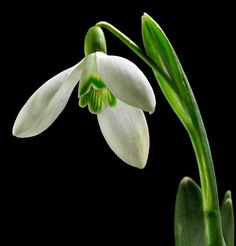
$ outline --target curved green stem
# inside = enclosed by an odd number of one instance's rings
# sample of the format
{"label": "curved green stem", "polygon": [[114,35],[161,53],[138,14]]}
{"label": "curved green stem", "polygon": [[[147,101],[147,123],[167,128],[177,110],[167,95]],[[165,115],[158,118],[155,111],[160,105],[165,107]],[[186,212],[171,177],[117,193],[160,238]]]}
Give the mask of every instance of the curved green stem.
{"label": "curved green stem", "polygon": [[107,29],[108,30],[117,37],[125,44],[135,53],[148,65],[152,68],[156,70],[167,80],[171,80],[169,76],[165,73],[164,73],[162,69],[149,58],[136,43],[135,43],[120,31],[112,25],[111,24],[104,21],[102,21],[97,23],[96,22],[96,26],[102,27]]}
{"label": "curved green stem", "polygon": [[[198,106],[190,86],[186,77],[184,75],[184,84],[189,101],[188,109],[186,115],[189,114],[186,119],[180,116],[186,114],[181,111],[184,107],[180,106],[178,111],[176,100],[179,99],[173,91],[171,87],[163,87],[167,85],[167,86],[173,82],[171,77],[160,67],[142,51],[140,47],[131,40],[112,25],[106,22],[98,22],[96,25],[107,29],[121,40],[148,65],[153,69],[155,75],[159,80],[168,81],[168,82],[162,84],[159,82],[161,88],[168,101],[178,116],[188,132],[194,149],[198,165],[202,192],[205,227],[205,231],[207,246],[223,246],[225,245],[222,233],[217,186],[214,169],[210,148],[207,136]],[[188,122],[185,120],[189,118]]]}
{"label": "curved green stem", "polygon": [[198,129],[194,129],[193,131],[188,131],[195,153],[198,165],[200,178],[201,182],[201,186],[203,201],[203,206],[205,226],[205,231],[206,241],[208,246],[221,246],[225,245],[222,232],[221,219],[220,211],[219,206],[217,186],[212,158],[210,148],[204,126],[199,112],[198,115]]}

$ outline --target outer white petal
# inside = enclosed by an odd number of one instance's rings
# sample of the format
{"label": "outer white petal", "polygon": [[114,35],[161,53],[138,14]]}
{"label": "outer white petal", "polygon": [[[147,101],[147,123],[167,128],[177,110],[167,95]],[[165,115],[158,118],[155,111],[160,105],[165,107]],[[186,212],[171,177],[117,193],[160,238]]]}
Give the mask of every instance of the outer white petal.
{"label": "outer white petal", "polygon": [[149,135],[148,128],[144,114],[142,110],[135,108],[124,103],[119,101],[117,107],[109,107],[102,112],[97,115],[99,124],[103,135],[107,142],[110,147],[121,160],[130,165],[139,168],[143,168],[146,164],[148,156],[149,150]]}
{"label": "outer white petal", "polygon": [[27,137],[31,137],[39,134],[46,129],[52,124],[62,111],[67,103],[72,92],[74,88],[78,82],[80,78],[82,69],[82,60],[81,62],[70,68],[60,73],[49,80],[45,83],[31,96],[23,107],[20,111],[15,121],[13,128],[13,135],[22,138]]}
{"label": "outer white petal", "polygon": [[97,59],[97,65],[99,74],[107,86],[115,96],[124,102],[130,105],[151,113],[154,112],[156,103],[155,96],[152,88],[147,79],[143,73],[135,64],[124,58],[116,56],[109,56],[99,52],[96,53]]}

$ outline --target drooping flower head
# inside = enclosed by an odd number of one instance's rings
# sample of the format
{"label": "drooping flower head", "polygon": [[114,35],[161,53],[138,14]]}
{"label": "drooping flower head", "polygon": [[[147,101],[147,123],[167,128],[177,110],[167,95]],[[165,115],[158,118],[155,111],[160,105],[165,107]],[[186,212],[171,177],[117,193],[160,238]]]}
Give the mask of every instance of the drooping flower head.
{"label": "drooping flower head", "polygon": [[102,29],[98,27],[91,27],[87,33],[85,39],[85,56],[79,63],[55,76],[42,85],[28,100],[19,113],[13,127],[13,135],[20,138],[31,137],[39,134],[48,128],[56,119],[65,107],[74,88],[79,83],[78,93],[79,101],[79,105],[83,108],[87,106],[90,112],[97,115],[99,125],[102,133],[108,144],[118,157],[128,164],[139,168],[143,168],[147,161],[149,149],[149,137],[148,128],[143,111],[152,113],[155,109],[156,103],[154,93],[146,77],[138,67],[127,59],[117,56],[110,56],[106,54],[106,44],[104,35]]}

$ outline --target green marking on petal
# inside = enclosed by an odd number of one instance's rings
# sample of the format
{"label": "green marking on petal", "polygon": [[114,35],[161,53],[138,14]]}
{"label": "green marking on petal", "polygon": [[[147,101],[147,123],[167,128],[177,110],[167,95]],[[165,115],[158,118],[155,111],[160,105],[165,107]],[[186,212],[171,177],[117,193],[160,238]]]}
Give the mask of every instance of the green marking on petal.
{"label": "green marking on petal", "polygon": [[88,104],[88,108],[91,113],[95,113],[94,110],[93,104],[94,100],[93,98],[94,96],[92,92],[91,94],[91,99]]}
{"label": "green marking on petal", "polygon": [[100,113],[101,112],[108,106],[115,107],[117,104],[117,99],[106,86],[105,84],[98,75],[90,75],[90,77],[84,78],[80,81],[78,96],[79,98],[79,106],[83,108],[87,107],[88,106],[89,111],[94,114]]}
{"label": "green marking on petal", "polygon": [[97,89],[102,89],[106,88],[106,86],[103,82],[99,77],[97,77],[93,76],[95,77],[90,77],[89,82],[90,83]]}
{"label": "green marking on petal", "polygon": [[91,82],[90,84],[88,80],[81,80],[79,85],[78,96],[79,97],[81,97],[86,94],[89,93],[91,86]]}
{"label": "green marking on petal", "polygon": [[114,107],[117,105],[117,99],[107,88],[107,101],[109,106]]}
{"label": "green marking on petal", "polygon": [[90,100],[88,104],[89,111],[94,114],[101,112],[103,109],[103,99],[100,94],[101,94],[102,90],[98,90],[92,89],[90,93],[91,95]]}
{"label": "green marking on petal", "polygon": [[80,98],[79,102],[79,106],[83,108],[87,106],[90,100],[90,93],[88,93],[84,95]]}
{"label": "green marking on petal", "polygon": [[97,107],[98,103],[98,98],[95,90],[92,90],[91,93],[92,97],[91,95],[91,99],[88,105],[89,109],[90,112],[93,113],[97,113],[98,105]]}
{"label": "green marking on petal", "polygon": [[93,84],[90,88],[89,92],[87,92],[87,94],[82,95],[79,100],[79,106],[83,108],[86,108],[84,107],[88,106],[89,111],[94,114],[96,114],[101,112],[108,106],[109,106],[113,107],[117,105],[117,100],[115,96],[110,92],[108,88],[98,89],[97,90]]}
{"label": "green marking on petal", "polygon": [[106,86],[100,78],[101,77],[94,75],[96,76],[91,76],[88,78],[86,78],[80,81],[79,88],[78,96],[80,97],[89,92],[92,85],[95,89],[102,89],[106,88]]}

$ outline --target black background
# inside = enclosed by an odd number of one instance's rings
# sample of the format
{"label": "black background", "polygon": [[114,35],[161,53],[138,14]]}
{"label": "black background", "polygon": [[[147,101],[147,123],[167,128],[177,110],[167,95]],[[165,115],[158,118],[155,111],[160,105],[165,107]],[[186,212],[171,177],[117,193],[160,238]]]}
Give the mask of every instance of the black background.
{"label": "black background", "polygon": [[76,89],[73,93],[64,111],[49,129],[37,137],[26,139],[17,139],[11,135],[11,129],[17,114],[30,95],[43,83],[54,75],[83,59],[83,42],[86,31],[98,21],[105,20],[114,25],[142,47],[141,32],[141,15],[147,11],[161,26],[169,38],[177,53],[195,94],[205,123],[213,155],[221,200],[226,190],[236,191],[234,166],[235,162],[235,89],[235,60],[235,44],[232,7],[225,1],[223,5],[215,3],[208,6],[201,2],[189,4],[154,1],[145,1],[139,4],[126,1],[99,2],[50,3],[44,4],[38,1],[30,4],[14,4],[1,8],[5,15],[2,21],[2,60],[1,103],[2,113],[0,129],[1,133],[1,187],[5,233],[9,242],[15,240],[33,245],[37,242],[60,242],[65,245],[88,245],[95,240],[96,244],[134,244],[143,241],[145,245],[174,245],[173,221],[175,197],[179,182],[185,176],[189,176],[199,183],[198,171],[192,148],[186,132],[163,96],[150,69],[120,41],[105,30],[109,54],[124,56],[138,65],[147,76],[155,91],[157,103],[156,112],[152,115],[146,115],[149,126],[151,146],[148,163],[144,170],[139,170],[122,163],[111,151],[102,137],[95,116],[78,107]]}

